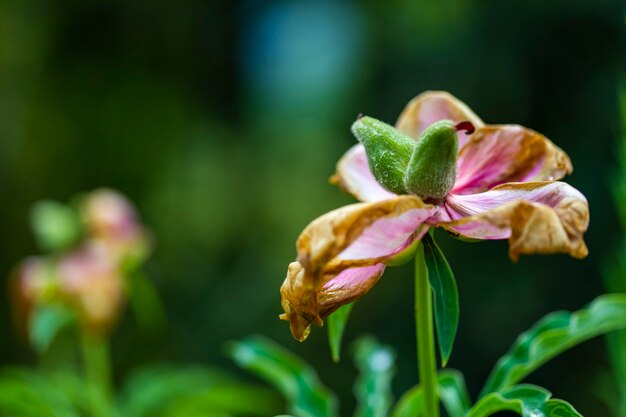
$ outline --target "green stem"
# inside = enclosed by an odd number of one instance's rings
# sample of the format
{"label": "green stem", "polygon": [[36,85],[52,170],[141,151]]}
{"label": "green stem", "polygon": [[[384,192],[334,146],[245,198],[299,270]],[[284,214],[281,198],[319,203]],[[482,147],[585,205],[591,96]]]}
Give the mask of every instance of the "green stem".
{"label": "green stem", "polygon": [[437,368],[435,352],[435,346],[432,303],[432,291],[430,286],[427,268],[424,255],[424,247],[421,241],[416,251],[415,266],[415,306],[417,341],[417,354],[420,383],[423,388],[424,398],[424,415],[428,417],[439,417],[439,409],[437,375]]}
{"label": "green stem", "polygon": [[82,337],[82,348],[83,362],[88,402],[91,417],[111,417],[113,412],[112,405],[112,395],[110,361],[109,348],[107,339],[102,337],[83,332]]}

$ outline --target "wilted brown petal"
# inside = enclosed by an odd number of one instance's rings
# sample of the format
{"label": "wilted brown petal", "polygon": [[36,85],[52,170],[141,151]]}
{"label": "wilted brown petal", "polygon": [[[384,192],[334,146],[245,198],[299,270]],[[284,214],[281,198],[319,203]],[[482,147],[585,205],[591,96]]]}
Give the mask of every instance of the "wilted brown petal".
{"label": "wilted brown petal", "polygon": [[[410,101],[405,107],[400,115],[396,124],[396,128],[407,135],[417,139],[420,134],[425,128],[434,123],[441,120],[448,119],[456,122],[469,121],[477,128],[482,127],[484,123],[467,105],[449,93],[441,91],[428,91],[419,95]],[[466,143],[470,136],[463,132],[458,132],[459,144],[459,150]]]}
{"label": "wilted brown petal", "polygon": [[402,250],[427,230],[422,225],[435,209],[414,196],[401,196],[393,199],[372,203],[359,203],[343,207],[325,214],[307,226],[297,241],[298,261],[290,264],[287,276],[281,290],[284,318],[290,320],[294,338],[304,340],[310,322],[321,325],[325,317],[342,305],[367,292],[383,272],[382,261]]}
{"label": "wilted brown petal", "polygon": [[476,130],[464,147],[460,149],[458,159],[458,174],[454,188],[452,192],[456,194],[469,194],[485,191],[503,183],[516,182],[543,181],[551,181],[560,179],[572,172],[572,165],[568,156],[544,136],[532,130],[516,125],[507,125],[495,126],[489,125]]}
{"label": "wilted brown petal", "polygon": [[[310,331],[311,322],[322,326],[324,319],[340,307],[353,301],[367,293],[376,283],[385,270],[384,264],[380,263],[370,266],[350,268],[344,270],[337,275],[326,280],[326,284],[317,291],[313,291],[304,280],[305,272],[299,262],[294,262],[289,265],[287,276],[281,288],[282,306],[285,312],[280,318],[290,322],[291,333],[297,340],[302,341],[307,338]],[[310,312],[309,308],[313,304],[316,309]],[[311,297],[315,297],[315,303],[311,303]]]}
{"label": "wilted brown petal", "polygon": [[565,253],[577,258],[584,258],[589,253],[582,237],[588,228],[589,218],[589,208],[585,197],[577,190],[564,182],[529,182],[504,184],[484,193],[468,195],[450,195],[445,204],[447,209],[438,213],[442,221],[438,224],[453,233],[465,237],[476,239],[509,239],[509,256],[516,261],[520,254],[542,254]]}

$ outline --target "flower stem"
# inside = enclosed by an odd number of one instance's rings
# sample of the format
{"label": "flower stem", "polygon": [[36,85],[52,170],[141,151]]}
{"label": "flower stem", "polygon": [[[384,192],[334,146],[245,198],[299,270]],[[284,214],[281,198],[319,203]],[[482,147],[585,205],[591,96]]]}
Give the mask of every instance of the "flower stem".
{"label": "flower stem", "polygon": [[104,338],[83,332],[82,337],[82,350],[84,371],[89,412],[90,417],[109,417],[113,415],[113,411],[111,403],[112,397],[110,361],[108,341]]}
{"label": "flower stem", "polygon": [[416,252],[415,263],[415,308],[417,339],[417,354],[420,383],[423,389],[424,397],[424,415],[428,417],[439,417],[438,385],[437,368],[435,352],[434,329],[433,321],[432,298],[432,293],[429,281],[428,272],[424,255],[424,247],[421,241]]}

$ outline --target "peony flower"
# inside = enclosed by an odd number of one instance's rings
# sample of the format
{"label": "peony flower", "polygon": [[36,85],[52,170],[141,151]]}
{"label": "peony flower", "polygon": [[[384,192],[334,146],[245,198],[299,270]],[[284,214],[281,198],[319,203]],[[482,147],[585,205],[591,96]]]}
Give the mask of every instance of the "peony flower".
{"label": "peony flower", "polygon": [[354,124],[353,131],[361,143],[354,146],[341,158],[331,181],[361,201],[326,213],[309,224],[297,239],[297,260],[289,265],[287,276],[281,288],[283,314],[280,319],[289,321],[293,336],[302,342],[308,336],[311,323],[321,326],[325,318],[343,305],[351,302],[368,292],[383,274],[387,264],[421,238],[432,227],[440,227],[456,237],[474,240],[509,239],[509,256],[516,262],[520,254],[541,254],[566,253],[576,258],[584,258],[588,252],[582,237],[589,223],[588,203],[581,193],[566,183],[557,181],[573,171],[569,157],[543,135],[519,125],[486,125],[462,102],[445,92],[425,92],[409,102],[398,119],[395,129],[374,119],[362,118]]}
{"label": "peony flower", "polygon": [[88,238],[99,245],[107,248],[111,256],[117,257],[116,261],[122,264],[138,265],[146,259],[151,249],[151,238],[140,222],[134,206],[125,196],[115,190],[107,189],[100,189],[87,194],[82,204],[81,214],[87,227]]}
{"label": "peony flower", "polygon": [[86,242],[83,247],[63,255],[59,260],[56,269],[59,295],[75,309],[85,328],[93,332],[106,333],[117,321],[125,302],[124,276],[122,274],[121,269],[107,247],[96,241]]}
{"label": "peony flower", "polygon": [[80,201],[81,220],[86,227],[82,241],[72,249],[50,256],[28,258],[17,267],[12,281],[14,311],[17,325],[26,331],[33,313],[38,307],[59,306],[67,308],[75,314],[84,330],[103,336],[112,329],[123,311],[126,301],[126,287],[129,277],[146,259],[150,252],[152,243],[149,234],[139,220],[135,208],[127,198],[114,190],[101,189],[86,194]]}

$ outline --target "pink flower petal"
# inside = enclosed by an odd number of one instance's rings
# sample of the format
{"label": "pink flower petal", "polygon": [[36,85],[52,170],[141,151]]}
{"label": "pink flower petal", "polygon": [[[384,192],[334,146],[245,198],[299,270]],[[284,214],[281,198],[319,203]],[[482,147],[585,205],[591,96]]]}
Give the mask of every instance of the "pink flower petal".
{"label": "pink flower petal", "polygon": [[331,179],[331,183],[340,186],[343,190],[352,195],[361,201],[370,202],[386,200],[395,197],[396,195],[384,189],[376,180],[370,170],[364,146],[358,143],[348,150],[339,161],[337,165],[336,173]]}
{"label": "pink flower petal", "polygon": [[290,264],[287,276],[281,290],[282,302],[285,313],[283,318],[290,321],[292,333],[297,340],[304,340],[308,333],[309,323],[322,324],[325,317],[337,308],[363,294],[365,288],[369,289],[383,272],[382,262],[401,251],[427,230],[423,223],[437,209],[414,196],[399,196],[392,199],[378,202],[352,204],[327,213],[310,223],[301,234],[297,241],[298,261]]}
{"label": "pink flower petal", "polygon": [[427,231],[427,227],[420,231],[420,227],[433,213],[433,209],[429,207],[410,209],[398,216],[382,218],[376,221],[370,226],[362,232],[362,234],[337,256],[337,259],[344,260],[351,260],[355,261],[374,258],[380,259],[392,256],[402,251],[413,242],[416,238],[420,238]]}
{"label": "pink flower petal", "polygon": [[[457,122],[469,121],[477,128],[481,127],[485,124],[467,105],[450,94],[442,91],[428,91],[419,95],[409,102],[402,112],[396,124],[396,128],[407,135],[417,139],[421,132],[430,125],[440,120],[447,119]],[[459,132],[459,149],[467,142],[470,136],[463,132]]]}
{"label": "pink flower petal", "polygon": [[551,181],[560,179],[572,171],[571,161],[565,153],[542,135],[529,129],[516,125],[503,125],[501,126],[485,126],[478,129],[464,147],[460,149],[458,161],[458,174],[453,193],[460,194],[467,194],[485,191],[497,185],[510,182]]}
{"label": "pink flower petal", "polygon": [[578,190],[563,182],[529,182],[504,184],[486,192],[468,195],[460,195],[450,194],[445,203],[445,209],[438,212],[438,224],[454,234],[468,238],[485,240],[496,239],[509,239],[509,253],[512,259],[517,260],[520,254],[548,253],[567,253],[576,258],[584,258],[588,252],[583,237],[589,223],[589,212],[587,200]]}

